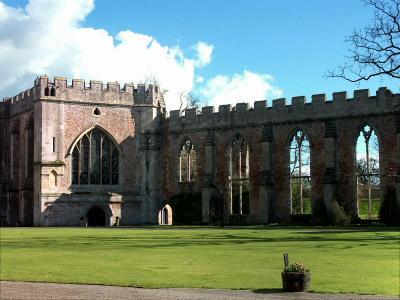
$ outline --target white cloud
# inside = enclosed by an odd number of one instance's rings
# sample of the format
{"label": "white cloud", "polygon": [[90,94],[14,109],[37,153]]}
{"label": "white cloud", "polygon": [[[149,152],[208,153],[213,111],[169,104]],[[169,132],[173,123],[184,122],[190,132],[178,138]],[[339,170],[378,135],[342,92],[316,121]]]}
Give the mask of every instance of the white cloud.
{"label": "white cloud", "polygon": [[197,68],[202,67],[210,63],[212,55],[213,46],[203,42],[199,42],[193,46],[195,53],[193,58],[187,57],[179,46],[163,46],[153,37],[128,30],[119,32],[115,37],[110,35],[105,29],[83,28],[80,24],[94,8],[94,0],[31,0],[24,9],[16,9],[6,5],[0,1],[0,97],[11,96],[31,86],[36,76],[46,74],[50,76],[64,76],[68,78],[98,79],[103,81],[134,82],[142,82],[149,78],[156,78],[160,85],[167,90],[166,101],[169,109],[177,109],[179,105],[179,94],[185,91],[191,91],[195,81],[195,72]]}
{"label": "white cloud", "polygon": [[194,47],[197,53],[195,64],[197,67],[201,67],[206,65],[210,63],[211,61],[212,54],[213,50],[213,45],[208,44],[204,42],[198,42]]}
{"label": "white cloud", "polygon": [[259,74],[246,70],[241,74],[235,74],[231,77],[224,75],[219,75],[212,78],[200,89],[200,94],[209,100],[209,104],[217,107],[223,104],[233,104],[240,102],[247,102],[251,104],[255,101],[260,100],[264,100],[268,98],[277,98],[281,97],[283,93],[282,89],[272,85],[273,77],[268,74]]}

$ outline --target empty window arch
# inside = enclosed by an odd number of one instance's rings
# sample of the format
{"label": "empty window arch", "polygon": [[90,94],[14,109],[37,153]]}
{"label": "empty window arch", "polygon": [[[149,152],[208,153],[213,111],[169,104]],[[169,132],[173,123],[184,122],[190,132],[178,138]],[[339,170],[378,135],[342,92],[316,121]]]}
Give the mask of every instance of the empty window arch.
{"label": "empty window arch", "polygon": [[114,185],[118,184],[119,153],[117,147],[105,133],[97,128],[95,128],[83,135],[83,136],[75,145],[72,152],[72,184],[82,185],[95,184],[107,185],[111,184]]}
{"label": "empty window arch", "polygon": [[243,214],[249,214],[249,149],[247,141],[239,134],[235,136],[230,145],[229,152],[229,175],[230,197],[231,201],[230,206],[230,213],[242,215]]}
{"label": "empty window arch", "polygon": [[45,96],[49,96],[50,95],[50,91],[49,87],[46,87],[44,90],[44,94]]}
{"label": "empty window arch", "polygon": [[197,156],[196,151],[193,144],[192,143],[189,139],[185,139],[185,140],[181,148],[179,155],[179,181],[182,182],[190,182],[195,181],[197,169],[196,165],[197,161]]}
{"label": "empty window arch", "polygon": [[56,94],[56,90],[53,86],[50,91],[50,96],[55,96]]}
{"label": "empty window arch", "polygon": [[380,175],[379,152],[380,147],[378,138],[375,132],[370,125],[365,125],[359,131],[356,142],[356,159],[355,163],[356,173],[357,199],[356,204],[358,216],[363,219],[378,219],[379,215],[379,210],[381,205],[380,192],[380,182],[381,180]]}
{"label": "empty window arch", "polygon": [[310,171],[311,167],[310,150],[310,144],[307,135],[299,129],[294,135],[290,143],[290,206],[291,214],[311,214],[311,180]]}

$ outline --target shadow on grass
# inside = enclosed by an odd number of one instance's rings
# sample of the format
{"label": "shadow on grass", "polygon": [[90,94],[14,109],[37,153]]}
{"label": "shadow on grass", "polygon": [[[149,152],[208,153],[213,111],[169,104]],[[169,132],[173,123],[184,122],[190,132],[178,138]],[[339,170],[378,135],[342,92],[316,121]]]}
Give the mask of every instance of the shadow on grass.
{"label": "shadow on grass", "polygon": [[[251,232],[238,230],[235,233],[230,230],[226,231],[212,231],[208,234],[197,232],[195,231],[190,234],[183,234],[172,231],[166,235],[164,230],[154,230],[154,234],[146,235],[134,231],[130,234],[126,232],[122,235],[118,235],[118,231],[114,231],[113,236],[102,235],[102,231],[96,231],[88,230],[83,233],[80,232],[71,236],[55,235],[53,232],[50,236],[42,237],[31,237],[27,236],[11,238],[3,238],[1,242],[2,248],[44,248],[48,247],[65,250],[78,247],[85,249],[94,249],[98,250],[107,249],[149,249],[202,246],[230,246],[249,244],[256,244],[261,243],[283,245],[281,244],[295,245],[299,243],[305,242],[317,248],[323,248],[327,247],[331,248],[335,245],[342,249],[349,249],[355,247],[373,245],[375,246],[388,247],[398,246],[399,236],[385,230],[377,230],[374,228],[329,228],[325,229],[321,228],[304,228],[294,227],[285,234],[275,231],[261,231]],[[361,232],[366,234],[358,235]]]}
{"label": "shadow on grass", "polygon": [[284,291],[283,289],[279,288],[260,288],[262,289],[257,289],[253,290],[253,293],[265,294],[276,293],[283,293]]}

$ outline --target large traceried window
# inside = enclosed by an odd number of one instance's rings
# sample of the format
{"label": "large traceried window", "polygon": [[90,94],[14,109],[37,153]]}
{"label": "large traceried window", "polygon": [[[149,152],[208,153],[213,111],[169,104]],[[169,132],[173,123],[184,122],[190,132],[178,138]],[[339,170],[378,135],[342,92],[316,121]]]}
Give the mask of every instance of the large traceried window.
{"label": "large traceried window", "polygon": [[186,139],[182,146],[179,157],[179,181],[182,182],[190,182],[195,181],[196,174],[197,170],[196,165],[196,151],[193,144],[192,143],[189,139]]}
{"label": "large traceried window", "polygon": [[311,196],[310,155],[310,143],[305,133],[299,130],[292,138],[290,146],[290,180],[291,202],[291,214],[311,214]]}
{"label": "large traceried window", "polygon": [[89,185],[87,184],[96,185],[102,184],[100,185],[118,184],[118,161],[119,157],[118,150],[112,141],[99,129],[95,128],[86,134],[78,141],[73,150],[72,155],[72,184]]}
{"label": "large traceried window", "polygon": [[378,219],[380,206],[381,206],[380,193],[380,177],[379,154],[379,142],[376,133],[370,126],[366,125],[360,130],[356,145],[356,165],[355,163],[356,171],[357,193],[357,211],[360,218],[365,219]]}
{"label": "large traceried window", "polygon": [[229,179],[231,198],[231,214],[249,214],[249,148],[247,143],[245,139],[240,135],[236,135],[231,144],[229,153],[230,157],[230,174]]}

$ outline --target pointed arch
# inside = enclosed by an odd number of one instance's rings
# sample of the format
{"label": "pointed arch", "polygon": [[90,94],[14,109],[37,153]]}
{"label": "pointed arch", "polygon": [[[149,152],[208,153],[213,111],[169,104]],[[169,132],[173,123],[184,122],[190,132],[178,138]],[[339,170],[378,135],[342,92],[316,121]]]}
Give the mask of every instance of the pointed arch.
{"label": "pointed arch", "polygon": [[53,171],[49,172],[49,188],[56,188],[58,185],[58,175],[56,171],[55,170],[51,170]]}
{"label": "pointed arch", "polygon": [[161,207],[158,213],[158,224],[161,225],[172,225],[173,221],[173,212],[171,207],[169,204],[165,204],[165,205]]}
{"label": "pointed arch", "polygon": [[375,127],[368,122],[364,122],[359,126],[355,136],[355,152],[354,159],[356,191],[356,212],[359,217],[363,219],[378,219],[380,206],[381,206],[381,196],[380,187],[381,181],[380,158],[380,137]]}
{"label": "pointed arch", "polygon": [[305,128],[301,126],[297,126],[290,130],[288,137],[287,135],[287,144],[290,148],[291,141],[292,142],[295,135],[299,132],[300,132],[304,133],[308,141],[310,148],[310,150],[313,146],[313,140],[308,130]]}
{"label": "pointed arch", "polygon": [[241,215],[250,213],[250,199],[249,160],[249,143],[240,133],[236,133],[231,137],[229,145],[229,176],[230,198],[230,204],[229,206],[230,214],[237,214]]}
{"label": "pointed arch", "polygon": [[290,208],[291,214],[311,214],[311,147],[308,134],[304,131],[298,128],[297,128],[291,136],[290,138],[289,155],[290,158],[289,163],[290,191]]}
{"label": "pointed arch", "polygon": [[113,138],[98,126],[86,131],[75,140],[71,149],[72,184],[77,185],[114,185],[118,184],[119,178],[119,161],[120,151],[117,144]]}
{"label": "pointed arch", "polygon": [[121,157],[124,157],[124,154],[119,144],[116,140],[106,129],[99,125],[94,125],[96,126],[91,126],[84,130],[81,134],[77,136],[68,149],[66,157],[69,155],[72,155],[73,150],[76,145],[82,138],[84,136],[94,129],[98,129],[99,130],[110,139],[110,140],[116,147]]}
{"label": "pointed arch", "polygon": [[197,151],[195,146],[189,137],[185,136],[180,145],[179,156],[179,182],[191,182],[196,180],[197,172]]}

